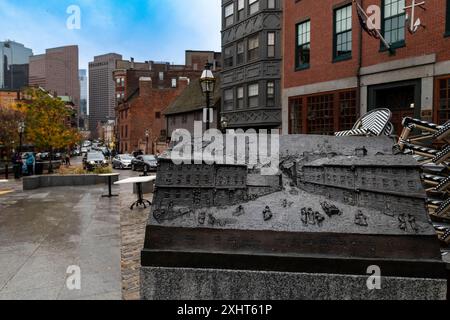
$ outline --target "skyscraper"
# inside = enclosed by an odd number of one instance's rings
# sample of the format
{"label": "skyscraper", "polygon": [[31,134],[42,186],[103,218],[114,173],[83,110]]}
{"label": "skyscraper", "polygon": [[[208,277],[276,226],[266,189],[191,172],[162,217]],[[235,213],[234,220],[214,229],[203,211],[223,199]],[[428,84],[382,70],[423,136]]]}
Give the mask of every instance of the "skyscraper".
{"label": "skyscraper", "polygon": [[94,61],[89,63],[89,128],[93,136],[96,137],[96,129],[99,122],[102,122],[115,119],[115,104],[116,100],[115,93],[115,83],[113,77],[113,72],[116,68],[116,61],[121,60],[123,56],[113,53],[103,55],[94,57]]}
{"label": "skyscraper", "polygon": [[79,123],[79,128],[83,130],[87,130],[88,128],[88,122],[87,124],[88,118],[88,87],[87,70],[85,69],[80,69],[79,71],[80,89],[80,102]]}
{"label": "skyscraper", "polygon": [[88,113],[87,103],[88,95],[88,87],[87,70],[83,69],[79,70],[80,90],[80,115],[87,115]]}
{"label": "skyscraper", "polygon": [[78,73],[79,58],[78,57],[78,46],[67,46],[50,49],[47,49],[45,54],[37,55],[30,58],[29,81],[30,86],[39,86],[57,96],[65,96],[70,97],[75,106],[76,110],[78,110],[80,106],[80,85]]}
{"label": "skyscraper", "polygon": [[33,51],[22,44],[12,41],[7,41],[3,42],[0,42],[0,89],[19,89],[28,85],[28,78],[29,58],[33,55]]}

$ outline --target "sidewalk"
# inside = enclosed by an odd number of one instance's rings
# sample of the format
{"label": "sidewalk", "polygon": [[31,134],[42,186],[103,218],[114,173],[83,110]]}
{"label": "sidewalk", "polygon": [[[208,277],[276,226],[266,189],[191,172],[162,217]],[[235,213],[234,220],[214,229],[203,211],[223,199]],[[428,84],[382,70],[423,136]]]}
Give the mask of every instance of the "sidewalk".
{"label": "sidewalk", "polygon": [[[121,299],[120,240],[119,210],[118,199],[100,198],[106,191],[106,187],[101,186],[87,187],[70,187],[42,189],[29,192],[22,192],[20,183],[13,180],[1,185],[1,188],[11,188],[13,192],[0,196],[0,300],[9,299],[44,299],[48,300],[65,299]],[[72,265],[81,267],[81,290],[69,291],[66,286],[67,268]]]}

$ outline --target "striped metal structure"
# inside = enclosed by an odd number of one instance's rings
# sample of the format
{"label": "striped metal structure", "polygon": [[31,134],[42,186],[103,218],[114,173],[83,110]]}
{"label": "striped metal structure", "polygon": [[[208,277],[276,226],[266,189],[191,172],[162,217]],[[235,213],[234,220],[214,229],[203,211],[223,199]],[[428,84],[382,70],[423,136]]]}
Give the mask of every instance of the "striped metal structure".
{"label": "striped metal structure", "polygon": [[392,134],[393,130],[393,126],[390,122],[392,115],[391,111],[388,109],[377,109],[368,113],[359,119],[356,123],[352,130],[336,132],[335,136],[339,137],[348,136],[375,136],[388,135]]}
{"label": "striped metal structure", "polygon": [[394,148],[394,153],[398,153],[411,154],[418,162],[422,164],[423,171],[422,180],[427,193],[428,198],[426,204],[431,218],[434,222],[437,235],[441,241],[446,244],[450,244],[450,227],[438,223],[444,221],[450,221],[450,121],[443,125],[439,125],[418,119],[407,117],[402,122],[404,128],[400,136],[398,143]]}

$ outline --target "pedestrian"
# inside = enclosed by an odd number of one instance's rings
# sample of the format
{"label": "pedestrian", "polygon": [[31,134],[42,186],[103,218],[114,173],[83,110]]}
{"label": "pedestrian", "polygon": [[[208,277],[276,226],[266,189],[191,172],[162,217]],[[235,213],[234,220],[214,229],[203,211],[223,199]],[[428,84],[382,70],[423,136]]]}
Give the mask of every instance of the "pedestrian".
{"label": "pedestrian", "polygon": [[65,163],[67,167],[70,167],[71,165],[70,161],[70,157],[69,153],[66,153],[65,158]]}
{"label": "pedestrian", "polygon": [[32,152],[28,153],[28,156],[26,160],[27,172],[28,175],[31,176],[34,174],[35,158]]}
{"label": "pedestrian", "polygon": [[15,179],[20,179],[21,177],[22,167],[22,163],[20,155],[17,151],[16,153],[14,153],[11,160],[12,160],[13,167],[14,169],[14,173]]}

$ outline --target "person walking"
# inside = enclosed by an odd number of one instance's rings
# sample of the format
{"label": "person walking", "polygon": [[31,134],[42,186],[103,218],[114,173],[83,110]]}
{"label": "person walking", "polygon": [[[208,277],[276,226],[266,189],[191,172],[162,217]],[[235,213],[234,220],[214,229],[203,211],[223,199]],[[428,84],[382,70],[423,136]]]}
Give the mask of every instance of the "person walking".
{"label": "person walking", "polygon": [[11,160],[12,160],[12,162],[14,170],[14,175],[16,180],[21,178],[22,168],[22,160],[19,153],[17,152],[15,153],[14,153]]}
{"label": "person walking", "polygon": [[70,167],[71,166],[70,157],[69,153],[66,153],[65,156],[65,161],[66,167]]}
{"label": "person walking", "polygon": [[34,175],[35,158],[32,152],[28,153],[28,156],[26,160],[27,172],[28,175],[30,176]]}

